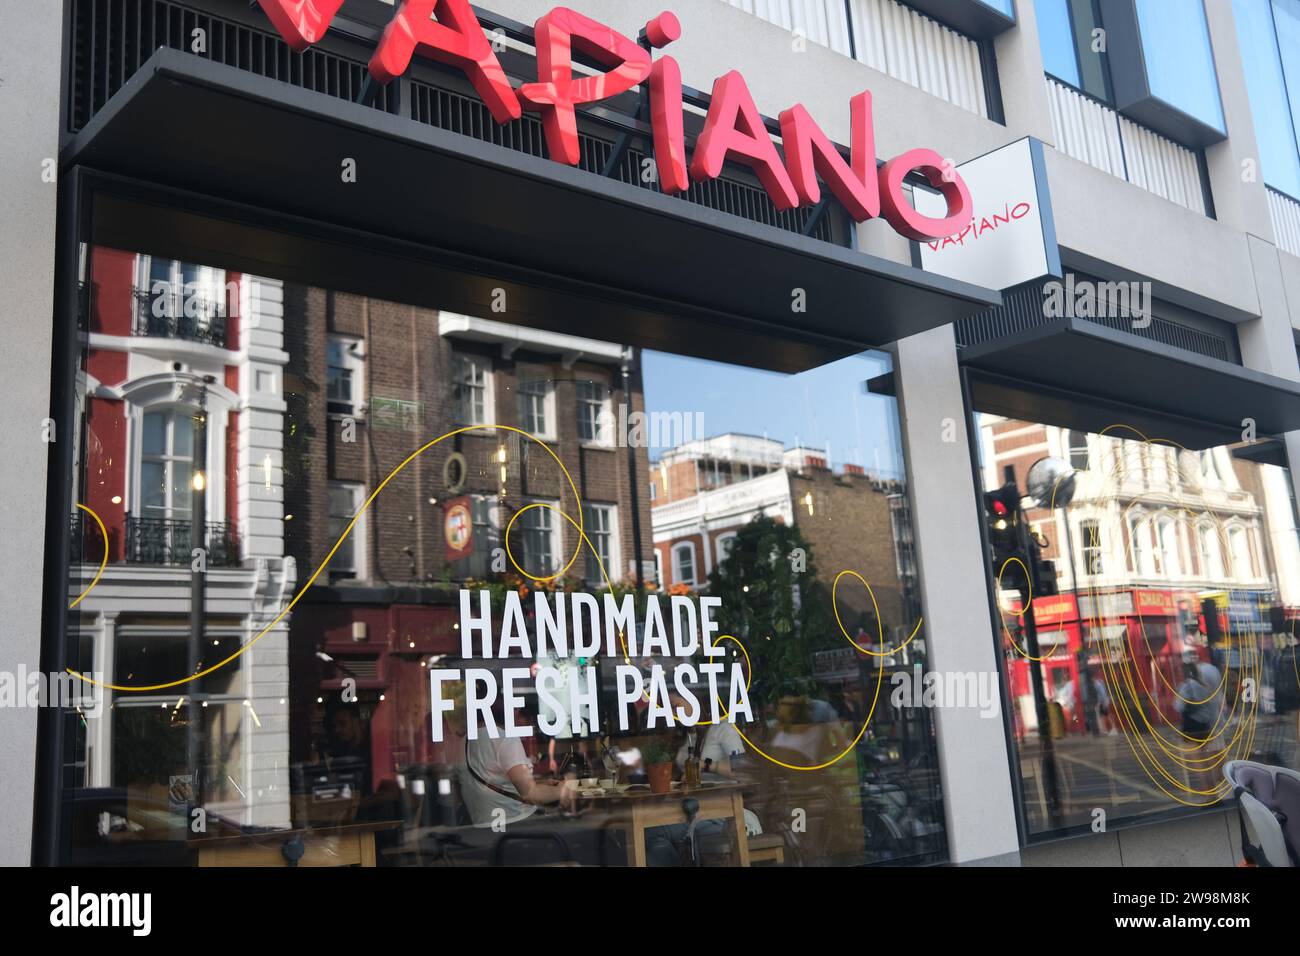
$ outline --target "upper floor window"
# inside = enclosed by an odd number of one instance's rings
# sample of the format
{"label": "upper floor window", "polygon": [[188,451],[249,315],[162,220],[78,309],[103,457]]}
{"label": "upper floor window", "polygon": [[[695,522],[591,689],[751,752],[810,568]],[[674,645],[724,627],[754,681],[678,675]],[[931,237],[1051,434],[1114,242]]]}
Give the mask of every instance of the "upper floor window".
{"label": "upper floor window", "polygon": [[140,497],[139,504],[141,517],[149,518],[188,518],[191,511],[194,458],[194,411],[187,408],[176,407],[146,412],[141,419]]}
{"label": "upper floor window", "polygon": [[341,336],[330,336],[327,345],[327,380],[326,387],[327,409],[330,414],[355,415],[360,411],[362,398],[362,379],[364,372],[364,361],[361,341]]}
{"label": "upper floor window", "polygon": [[1089,470],[1089,454],[1088,441],[1086,432],[1075,430],[1066,430],[1064,443],[1068,454],[1070,466],[1076,470]]}
{"label": "upper floor window", "polygon": [[1242,579],[1254,577],[1254,571],[1247,534],[1244,528],[1234,527],[1229,532],[1228,538],[1232,562],[1232,573],[1234,578]]}
{"label": "upper floor window", "polygon": [[557,516],[553,508],[558,507],[558,501],[543,502],[528,502],[548,505],[552,507],[534,507],[522,512],[517,523],[520,528],[519,539],[522,553],[516,552],[518,563],[527,574],[537,577],[544,577],[554,574],[558,569],[561,546]]}
{"label": "upper floor window", "polygon": [[1142,124],[1192,148],[1222,140],[1226,130],[1203,0],[1122,0],[1106,7],[1105,23],[1094,0],[1035,0],[1039,38],[1046,73],[1088,94]]}
{"label": "upper floor window", "polygon": [[1151,96],[1221,133],[1226,130],[1203,0],[1135,0],[1141,47],[1141,65],[1145,67],[1146,80]]}
{"label": "upper floor window", "polygon": [[154,256],[139,256],[137,261],[135,331],[139,335],[184,339],[224,347],[227,343],[227,297],[234,293],[227,287],[225,270]]}
{"label": "upper floor window", "polygon": [[[328,527],[329,537],[329,547],[333,547],[360,509],[366,498],[364,485],[346,482],[331,482],[328,489],[329,501]],[[329,572],[332,579],[352,579],[364,577],[364,518],[363,514],[335,552],[329,566]]]}
{"label": "upper floor window", "polygon": [[1106,102],[1110,102],[1112,98],[1105,61],[1105,48],[1099,18],[1091,0],[1035,0],[1039,40],[1045,72]]}
{"label": "upper floor window", "polygon": [[1103,558],[1100,534],[1100,526],[1098,521],[1094,519],[1087,519],[1080,522],[1079,528],[1081,541],[1082,559],[1085,575],[1098,575],[1103,573]]}
{"label": "upper floor window", "polygon": [[1297,132],[1300,128],[1300,0],[1233,0],[1236,27],[1259,152],[1261,176],[1266,184],[1300,201],[1300,147]]}
{"label": "upper floor window", "polygon": [[696,573],[695,550],[693,544],[685,543],[673,547],[673,566],[675,583],[694,585],[697,580]]}
{"label": "upper floor window", "polygon": [[1162,569],[1165,576],[1172,577],[1182,575],[1180,549],[1176,524],[1170,517],[1162,517],[1157,524],[1157,537],[1161,557]]}
{"label": "upper floor window", "polygon": [[555,438],[554,386],[546,368],[520,365],[517,369],[516,380],[521,428],[533,436],[544,438]]}
{"label": "upper floor window", "polygon": [[1138,515],[1130,518],[1128,527],[1130,540],[1133,572],[1137,574],[1149,576],[1154,574],[1155,570],[1150,538],[1151,532],[1151,521],[1144,516]]}
{"label": "upper floor window", "polygon": [[[611,581],[618,582],[621,577],[618,566],[616,506],[609,504],[592,504],[584,507],[585,533],[592,546],[588,554],[588,568],[587,581],[603,585],[606,574]],[[604,575],[600,572],[603,567]]]}
{"label": "upper floor window", "polygon": [[579,381],[575,383],[577,408],[579,439],[584,442],[608,446],[613,444],[612,400],[609,387],[603,383],[592,381]]}
{"label": "upper floor window", "polygon": [[453,412],[456,422],[463,425],[479,425],[488,423],[491,415],[491,391],[490,386],[491,372],[489,361],[485,357],[458,354],[453,357],[452,384]]}
{"label": "upper floor window", "polygon": [[1212,582],[1220,581],[1224,575],[1224,569],[1218,531],[1212,525],[1201,525],[1197,530],[1198,550],[1201,576],[1208,579]]}

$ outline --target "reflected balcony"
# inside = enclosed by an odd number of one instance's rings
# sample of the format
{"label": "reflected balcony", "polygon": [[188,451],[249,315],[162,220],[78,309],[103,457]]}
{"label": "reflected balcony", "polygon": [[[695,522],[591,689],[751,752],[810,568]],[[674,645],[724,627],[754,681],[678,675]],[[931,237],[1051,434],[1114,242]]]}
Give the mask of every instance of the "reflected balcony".
{"label": "reflected balcony", "polygon": [[157,293],[145,291],[135,291],[134,335],[191,341],[223,348],[227,348],[228,330],[224,302],[204,297],[194,297],[184,300],[171,293]]}
{"label": "reflected balcony", "polygon": [[[154,565],[189,565],[192,559],[192,522],[187,519],[146,518],[128,515],[126,519],[124,559],[127,563]],[[241,563],[239,538],[234,525],[229,522],[211,522],[206,524],[207,567],[239,567]]]}

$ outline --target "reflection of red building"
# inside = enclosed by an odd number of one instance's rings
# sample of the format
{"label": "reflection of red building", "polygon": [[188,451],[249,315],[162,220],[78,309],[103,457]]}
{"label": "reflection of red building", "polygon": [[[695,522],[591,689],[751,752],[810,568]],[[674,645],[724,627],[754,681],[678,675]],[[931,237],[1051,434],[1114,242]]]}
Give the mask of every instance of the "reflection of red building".
{"label": "reflection of red building", "polygon": [[[1106,697],[1123,700],[1131,719],[1142,719],[1132,711],[1135,700],[1141,703],[1149,720],[1159,720],[1158,713],[1171,723],[1178,723],[1174,691],[1182,679],[1182,651],[1193,645],[1184,641],[1185,623],[1196,622],[1197,597],[1195,593],[1155,589],[1133,589],[1100,593],[1066,594],[1035,598],[1033,604],[1045,691],[1048,701],[1061,704],[1066,734],[1089,733],[1084,704],[1086,696],[1082,676],[1085,660],[1094,680],[1103,682]],[[1011,694],[1019,731],[1025,734],[1038,728],[1028,659],[1012,647],[1009,654]],[[1018,604],[1004,613],[1013,638],[1027,654],[1023,633],[1014,625]]]}
{"label": "reflection of red building", "polygon": [[[291,666],[308,673],[319,667],[323,678],[317,688],[305,682],[294,686],[294,694],[306,698],[341,694],[351,678],[368,721],[371,785],[376,788],[404,765],[445,762],[442,745],[431,742],[427,667],[444,656],[459,656],[459,640],[454,626],[458,612],[453,605],[401,604],[311,603],[295,610],[294,626],[318,636],[318,645],[303,641],[293,646]],[[315,699],[295,700],[290,712],[298,725],[293,728],[294,739],[310,739]],[[317,659],[318,652],[331,660]]]}

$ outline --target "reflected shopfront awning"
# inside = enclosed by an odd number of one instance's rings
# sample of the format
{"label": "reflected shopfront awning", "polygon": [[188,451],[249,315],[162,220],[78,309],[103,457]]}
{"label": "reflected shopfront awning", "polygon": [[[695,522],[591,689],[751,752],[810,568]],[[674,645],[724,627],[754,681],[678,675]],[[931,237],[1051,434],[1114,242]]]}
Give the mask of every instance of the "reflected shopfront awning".
{"label": "reflected shopfront awning", "polygon": [[[801,370],[965,317],[1002,301],[998,293],[501,146],[165,48],[157,52],[66,145],[62,161],[174,191],[169,201],[114,201],[96,207],[96,241],[351,292],[489,318],[495,290],[504,289],[508,320],[534,327],[788,371]],[[340,164],[355,160],[356,182],[344,182]]]}

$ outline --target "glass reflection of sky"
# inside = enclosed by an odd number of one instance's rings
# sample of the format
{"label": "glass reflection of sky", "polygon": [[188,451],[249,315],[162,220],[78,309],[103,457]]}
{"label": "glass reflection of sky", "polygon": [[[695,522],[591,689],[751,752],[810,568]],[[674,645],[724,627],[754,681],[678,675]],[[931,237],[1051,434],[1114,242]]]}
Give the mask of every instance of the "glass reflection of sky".
{"label": "glass reflection of sky", "polygon": [[[863,382],[893,369],[888,354],[868,351],[795,375],[766,371],[648,350],[643,353],[644,392],[648,412],[703,412],[705,437],[734,432],[780,440],[787,449],[797,444],[823,449],[830,445],[830,461],[837,471],[846,463],[860,464],[870,473],[901,478],[902,468],[892,398],[865,393]],[[665,449],[651,448],[649,457],[656,460]]]}

